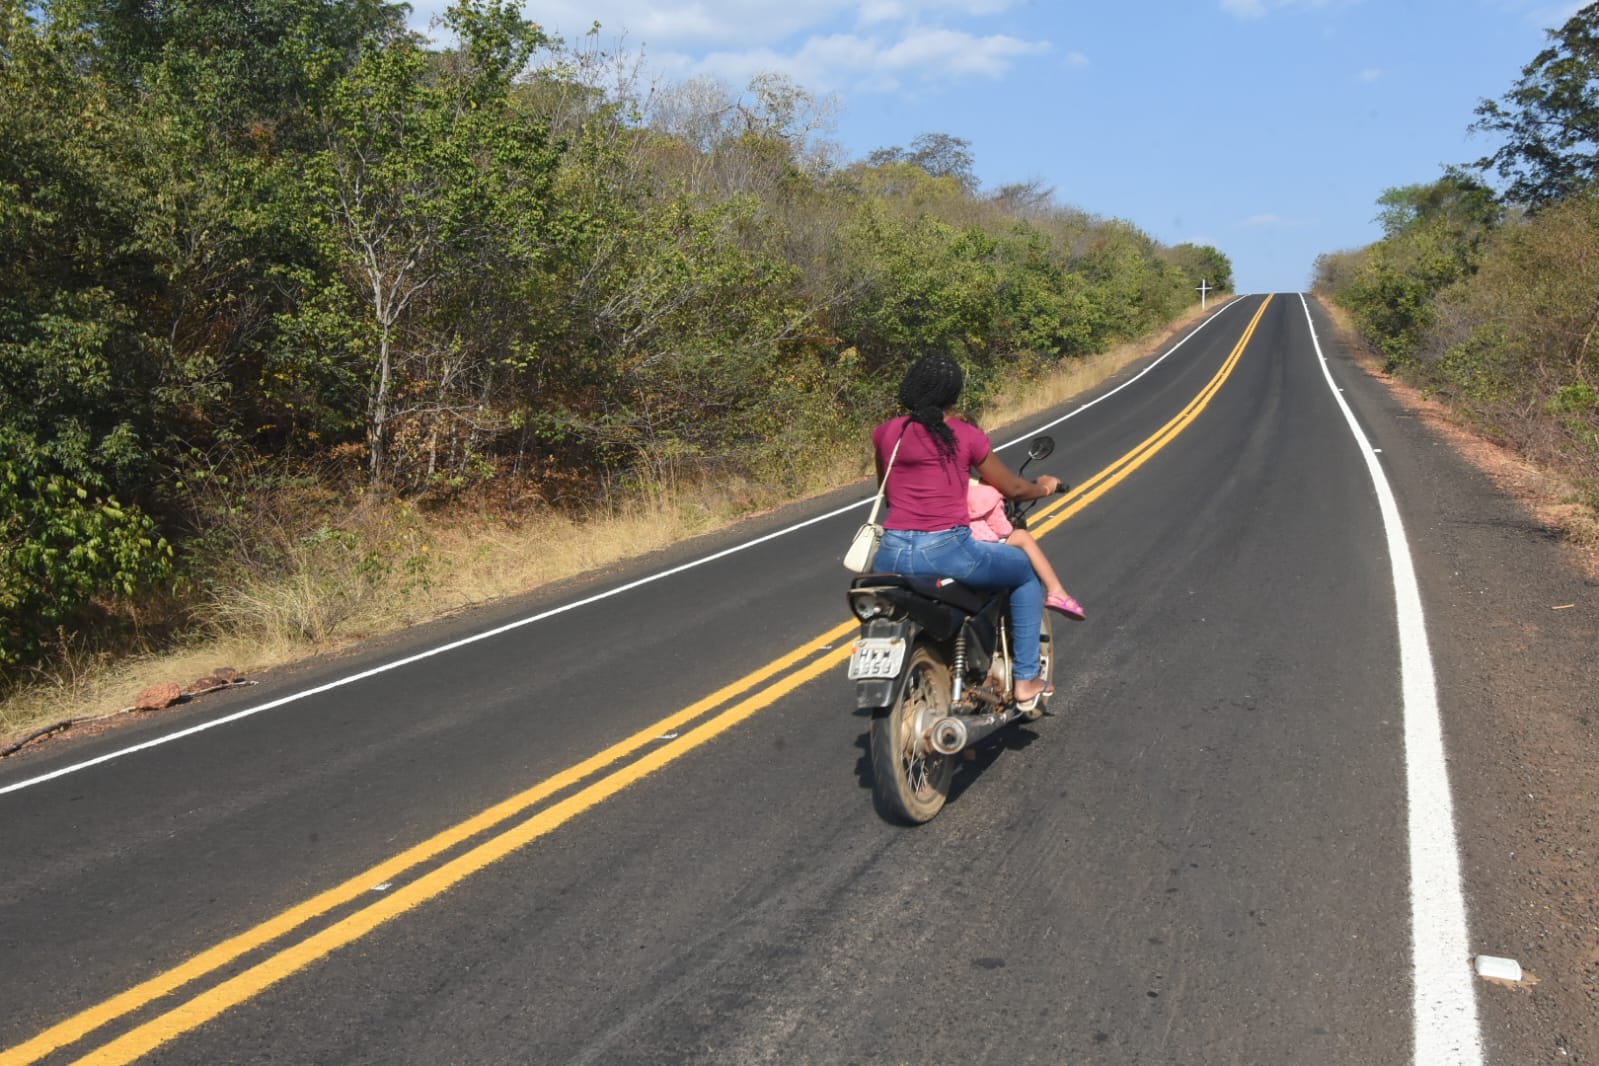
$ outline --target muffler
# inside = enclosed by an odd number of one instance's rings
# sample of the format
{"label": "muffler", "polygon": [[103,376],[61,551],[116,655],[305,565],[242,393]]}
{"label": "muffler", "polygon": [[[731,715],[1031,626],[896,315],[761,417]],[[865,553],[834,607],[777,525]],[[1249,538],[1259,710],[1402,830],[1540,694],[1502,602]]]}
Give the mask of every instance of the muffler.
{"label": "muffler", "polygon": [[946,716],[936,720],[928,731],[927,742],[932,750],[943,755],[953,755],[987,737],[1016,718],[1017,714],[1008,714],[1002,711],[978,716]]}

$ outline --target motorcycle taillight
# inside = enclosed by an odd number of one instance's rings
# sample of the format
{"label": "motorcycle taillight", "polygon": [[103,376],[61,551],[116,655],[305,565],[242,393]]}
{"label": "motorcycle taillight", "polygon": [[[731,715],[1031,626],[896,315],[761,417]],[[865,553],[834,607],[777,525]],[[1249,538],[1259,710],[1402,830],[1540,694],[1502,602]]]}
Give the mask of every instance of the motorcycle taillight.
{"label": "motorcycle taillight", "polygon": [[896,610],[895,604],[883,594],[883,590],[868,587],[849,589],[848,598],[851,610],[857,619],[863,622],[882,617],[889,617],[895,614]]}

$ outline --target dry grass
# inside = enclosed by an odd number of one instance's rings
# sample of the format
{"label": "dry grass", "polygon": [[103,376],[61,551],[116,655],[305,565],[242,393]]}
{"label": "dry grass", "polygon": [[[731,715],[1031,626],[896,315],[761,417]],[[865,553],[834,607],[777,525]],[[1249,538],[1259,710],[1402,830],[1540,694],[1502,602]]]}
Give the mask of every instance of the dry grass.
{"label": "dry grass", "polygon": [[305,654],[305,648],[295,642],[256,635],[236,634],[210,639],[191,647],[156,655],[126,657],[110,661],[86,652],[62,653],[52,671],[38,674],[33,682],[22,687],[12,697],[0,703],[0,749],[46,725],[87,716],[107,715],[130,710],[138,693],[158,683],[173,681],[185,687],[223,665],[243,664],[242,670],[287,662]]}
{"label": "dry grass", "polygon": [[[130,709],[140,692],[158,683],[175,682],[183,687],[225,665],[249,676],[278,665],[342,647],[653,551],[726,525],[757,508],[761,497],[740,483],[718,489],[650,495],[623,503],[607,514],[582,523],[549,511],[511,522],[501,517],[368,513],[342,523],[343,538],[301,537],[289,549],[290,571],[276,580],[248,579],[206,606],[207,634],[188,647],[162,654],[108,659],[74,647],[62,647],[55,667],[0,702],[0,747],[54,722]],[[382,545],[391,553],[380,565],[371,562],[371,546]]]}
{"label": "dry grass", "polygon": [[[108,659],[80,648],[64,647],[57,667],[0,702],[0,747],[54,722],[130,709],[141,690],[172,681],[184,687],[224,665],[248,676],[309,655],[326,652],[648,553],[717,529],[784,502],[788,495],[750,482],[677,485],[629,499],[605,514],[580,522],[550,511],[512,518],[462,513],[424,514],[407,507],[387,509],[357,506],[335,524],[298,532],[264,523],[254,527],[258,536],[274,538],[277,556],[287,561],[287,576],[243,581],[207,606],[207,633],[185,648],[157,655]],[[1011,389],[983,412],[984,426],[999,427],[1053,406],[1097,385],[1202,317],[1197,306],[1172,327]],[[871,464],[864,449],[847,445],[811,459],[800,495],[817,494],[868,476]]]}

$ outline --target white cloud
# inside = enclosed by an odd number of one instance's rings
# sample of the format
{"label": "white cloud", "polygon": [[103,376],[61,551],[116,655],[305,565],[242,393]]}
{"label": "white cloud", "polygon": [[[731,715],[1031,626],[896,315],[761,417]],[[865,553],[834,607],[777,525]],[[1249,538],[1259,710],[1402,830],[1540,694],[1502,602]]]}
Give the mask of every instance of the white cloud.
{"label": "white cloud", "polygon": [[1298,10],[1303,11],[1350,6],[1363,0],[1220,0],[1220,10],[1239,18],[1248,19],[1262,18],[1274,11]]}
{"label": "white cloud", "polygon": [[871,0],[861,5],[858,17],[860,24],[867,25],[904,20],[912,16],[905,4],[896,0]]}
{"label": "white cloud", "polygon": [[1013,6],[1012,0],[896,0],[865,0],[860,3],[857,17],[860,24],[869,25],[883,22],[912,20],[922,16],[935,16],[946,13],[961,16],[979,16],[999,13]]}
{"label": "white cloud", "polygon": [[1383,76],[1383,70],[1376,68],[1364,68],[1356,75],[1356,79],[1363,84],[1370,84],[1379,81]]}
{"label": "white cloud", "polygon": [[[574,0],[526,0],[521,13],[547,31],[571,40],[586,34],[594,23],[599,23],[601,36],[608,41],[620,38],[649,48],[700,47],[742,47],[774,42],[841,17],[852,17],[863,7],[899,6],[908,8],[913,12],[927,3],[862,4],[860,0],[806,0],[805,4],[786,0],[684,0],[657,4],[644,0],[597,0],[591,4]],[[447,8],[450,0],[412,0],[411,27],[421,29]]]}
{"label": "white cloud", "polygon": [[1067,65],[1073,67],[1085,67],[1090,65],[1091,61],[1087,55],[1079,51],[1072,51],[1066,55],[1065,60]]}
{"label": "white cloud", "polygon": [[1254,228],[1279,226],[1283,221],[1280,216],[1272,213],[1265,213],[1252,216],[1245,220],[1244,226]]}
{"label": "white cloud", "polygon": [[[763,71],[785,74],[814,91],[892,92],[911,84],[970,77],[1001,78],[1020,60],[1052,51],[1051,42],[981,32],[981,20],[1016,6],[1018,0],[678,0],[658,4],[640,0],[527,0],[522,13],[548,31],[572,41],[598,22],[603,46],[610,50],[643,51],[652,71],[678,77],[707,73],[736,85]],[[448,0],[414,0],[413,27],[421,28],[447,4]],[[1065,56],[1068,66],[1085,66],[1089,59],[1078,51]]]}
{"label": "white cloud", "polygon": [[[605,39],[623,38],[643,47],[699,51],[718,48],[737,49],[774,46],[797,35],[828,33],[842,26],[854,29],[890,24],[935,25],[946,19],[968,19],[998,14],[1015,6],[1016,0],[752,0],[675,0],[663,3],[646,0],[526,0],[522,14],[550,32],[572,39],[585,34],[596,21]],[[412,27],[420,29],[447,7],[449,0],[413,0]]]}
{"label": "white cloud", "polygon": [[1005,35],[978,36],[962,31],[935,29],[913,29],[895,38],[845,34],[811,37],[791,54],[768,48],[713,52],[689,67],[693,73],[713,75],[735,85],[764,70],[784,73],[818,89],[879,93],[897,91],[907,83],[966,76],[996,78],[1003,76],[1018,58],[1047,52],[1051,46],[1046,42],[1029,42]]}
{"label": "white cloud", "polygon": [[962,31],[942,30],[915,30],[898,42],[878,52],[878,66],[899,70],[916,70],[928,76],[955,74],[973,74],[997,78],[1008,70],[1014,58],[1049,51],[1048,42],[1029,42],[1007,35],[979,37]]}

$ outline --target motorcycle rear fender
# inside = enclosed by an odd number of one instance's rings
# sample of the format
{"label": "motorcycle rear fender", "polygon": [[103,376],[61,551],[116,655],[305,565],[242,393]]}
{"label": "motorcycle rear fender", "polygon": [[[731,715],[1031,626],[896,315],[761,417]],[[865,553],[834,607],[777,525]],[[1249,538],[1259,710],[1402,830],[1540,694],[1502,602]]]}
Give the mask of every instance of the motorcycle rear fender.
{"label": "motorcycle rear fender", "polygon": [[[903,666],[899,674],[891,678],[857,679],[856,705],[858,710],[872,710],[874,717],[886,714],[898,699],[904,683],[905,671]],[[908,648],[915,638],[918,628],[913,621],[904,618],[896,620],[877,618],[864,623],[859,636],[871,638],[900,638],[905,640]],[[909,654],[907,650],[905,666],[909,666]]]}

